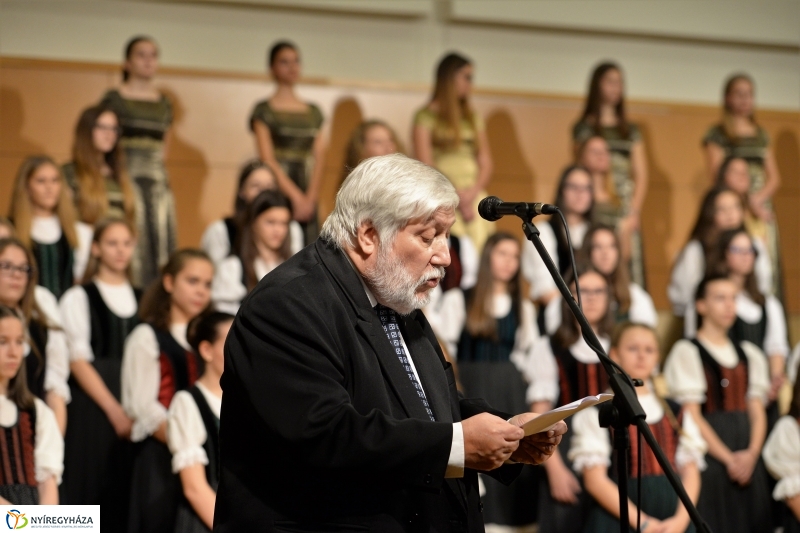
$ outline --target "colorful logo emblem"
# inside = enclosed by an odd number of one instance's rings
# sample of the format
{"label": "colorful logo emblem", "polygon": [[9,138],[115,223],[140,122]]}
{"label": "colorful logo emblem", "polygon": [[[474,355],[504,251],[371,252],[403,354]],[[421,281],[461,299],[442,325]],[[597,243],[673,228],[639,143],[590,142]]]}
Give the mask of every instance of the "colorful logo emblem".
{"label": "colorful logo emblem", "polygon": [[24,513],[22,513],[18,510],[11,510],[7,511],[6,522],[9,529],[13,530],[17,530],[25,528],[28,524],[28,520]]}

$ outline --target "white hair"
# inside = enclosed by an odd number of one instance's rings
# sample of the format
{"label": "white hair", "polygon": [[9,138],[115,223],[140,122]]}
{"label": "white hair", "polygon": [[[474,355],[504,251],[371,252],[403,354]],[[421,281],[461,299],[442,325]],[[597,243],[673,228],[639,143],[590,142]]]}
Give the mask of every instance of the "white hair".
{"label": "white hair", "polygon": [[438,211],[456,209],[459,199],[454,188],[447,178],[436,170],[418,161],[399,154],[369,158],[361,162],[345,180],[337,194],[334,210],[325,221],[321,230],[321,237],[329,240],[344,249],[354,247],[358,229],[363,222],[368,222],[377,230],[382,246],[393,242],[398,231],[405,227],[411,220],[420,219],[428,220]]}

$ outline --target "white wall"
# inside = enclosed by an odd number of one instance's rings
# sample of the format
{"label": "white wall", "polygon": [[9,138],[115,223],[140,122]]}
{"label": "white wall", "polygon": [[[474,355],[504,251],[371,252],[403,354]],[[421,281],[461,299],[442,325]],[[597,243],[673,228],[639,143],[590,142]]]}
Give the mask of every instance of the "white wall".
{"label": "white wall", "polygon": [[[296,9],[286,0],[239,0],[232,6],[227,0],[159,1],[127,0],[0,0],[0,56],[107,62],[119,62],[125,40],[137,33],[151,34],[161,45],[163,65],[248,72],[263,72],[266,49],[273,40],[289,37],[302,47],[306,76],[331,79],[420,84],[429,84],[436,61],[448,50],[458,50],[476,60],[478,87],[575,95],[584,94],[591,67],[602,59],[616,59],[626,70],[629,96],[636,99],[718,104],[723,79],[733,71],[747,70],[757,81],[757,103],[764,108],[800,110],[800,22],[790,20],[800,12],[798,0],[767,0],[768,8],[752,9],[763,4],[757,0],[749,1],[749,9],[736,9],[744,2],[730,3],[731,12],[724,12],[725,3],[709,2],[721,11],[717,19],[707,6],[700,19],[708,24],[707,32],[696,21],[691,1],[669,2],[673,9],[665,11],[659,2],[634,1],[639,7],[627,23],[611,24],[610,19],[625,21],[625,0],[593,0],[582,3],[609,6],[610,12],[593,24],[591,17],[576,18],[575,24],[567,28],[570,10],[560,12],[557,6],[574,4],[560,0],[451,0],[415,0],[405,9],[396,0],[304,0]],[[538,6],[524,17],[519,6]]]}

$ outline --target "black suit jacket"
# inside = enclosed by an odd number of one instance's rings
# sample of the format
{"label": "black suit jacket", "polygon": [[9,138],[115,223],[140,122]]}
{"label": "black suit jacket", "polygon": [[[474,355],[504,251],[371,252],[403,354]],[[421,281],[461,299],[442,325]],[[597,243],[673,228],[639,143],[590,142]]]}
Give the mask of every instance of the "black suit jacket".
{"label": "black suit jacket", "polygon": [[[452,423],[482,412],[496,413],[484,401],[463,399],[456,390],[453,370],[443,357],[432,331],[421,311],[400,319],[400,328],[438,422],[431,422],[388,340],[358,276],[342,251],[320,239],[266,276],[244,302],[226,340],[220,437],[221,468],[214,527],[215,533],[293,531],[373,531],[383,533],[409,531],[483,531],[476,472],[467,470],[463,479],[444,479],[452,441]],[[494,471],[495,476],[508,483],[520,472],[516,464]]]}

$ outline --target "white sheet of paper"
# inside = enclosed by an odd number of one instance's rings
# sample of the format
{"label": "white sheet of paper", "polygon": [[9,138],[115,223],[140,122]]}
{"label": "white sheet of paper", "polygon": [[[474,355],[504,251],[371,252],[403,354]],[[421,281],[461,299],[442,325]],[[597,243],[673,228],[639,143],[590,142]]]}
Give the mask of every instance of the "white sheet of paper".
{"label": "white sheet of paper", "polygon": [[603,403],[613,398],[615,394],[609,393],[603,393],[596,396],[589,396],[571,403],[549,411],[528,422],[522,426],[525,436],[527,436],[549,430],[558,422],[586,408]]}

